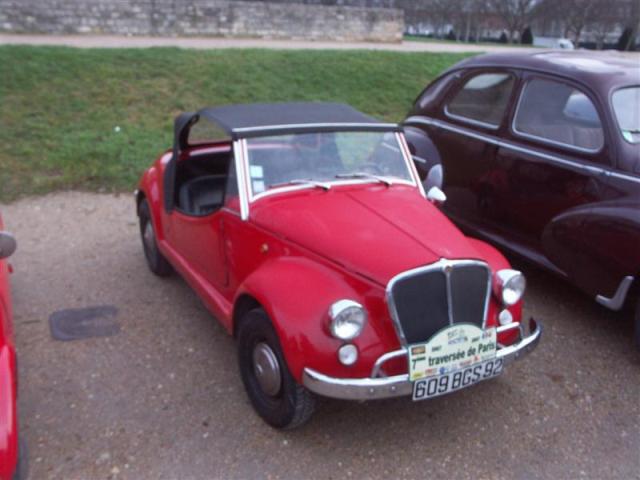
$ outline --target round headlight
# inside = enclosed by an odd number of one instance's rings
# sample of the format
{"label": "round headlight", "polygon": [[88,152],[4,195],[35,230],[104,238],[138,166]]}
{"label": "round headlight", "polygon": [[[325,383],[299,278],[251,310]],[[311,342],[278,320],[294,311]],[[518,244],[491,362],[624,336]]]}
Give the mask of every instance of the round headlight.
{"label": "round headlight", "polygon": [[497,284],[499,296],[504,305],[510,306],[514,305],[520,301],[526,289],[526,280],[523,274],[519,271],[508,269],[498,271],[496,275],[497,279]]}
{"label": "round headlight", "polygon": [[343,340],[352,340],[360,335],[367,320],[367,314],[364,308],[359,303],[349,300],[341,300],[336,302],[331,306],[329,311],[330,323],[330,330],[332,335],[337,338]]}

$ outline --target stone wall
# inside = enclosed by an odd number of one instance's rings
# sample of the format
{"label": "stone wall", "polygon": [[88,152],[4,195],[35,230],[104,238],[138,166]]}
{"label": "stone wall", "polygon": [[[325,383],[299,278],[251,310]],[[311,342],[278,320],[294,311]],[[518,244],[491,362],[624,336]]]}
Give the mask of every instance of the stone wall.
{"label": "stone wall", "polygon": [[353,41],[401,42],[404,27],[403,12],[395,9],[316,5],[293,3],[205,0],[0,0],[0,32],[62,34],[99,34],[181,36],[218,36]]}

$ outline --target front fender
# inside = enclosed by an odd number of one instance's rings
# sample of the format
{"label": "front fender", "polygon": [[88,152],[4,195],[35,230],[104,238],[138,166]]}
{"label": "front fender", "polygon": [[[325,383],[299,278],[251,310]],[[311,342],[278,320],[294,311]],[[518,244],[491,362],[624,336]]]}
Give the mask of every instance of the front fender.
{"label": "front fender", "polygon": [[546,227],[542,236],[542,244],[545,255],[569,277],[577,286],[591,295],[602,295],[612,298],[624,276],[637,276],[640,272],[640,204],[633,202],[613,202],[590,204],[569,210],[554,218]]}
{"label": "front fender", "polygon": [[164,169],[167,161],[171,154],[170,152],[164,152],[156,161],[142,176],[138,185],[137,205],[142,200],[142,196],[147,199],[149,205],[156,234],[159,238],[164,239],[163,210],[163,186],[162,182]]}
{"label": "front fender", "polygon": [[[308,367],[325,374],[342,377],[368,376],[375,361],[381,354],[399,346],[390,321],[385,319],[386,309],[382,289],[327,265],[302,257],[278,257],[264,264],[247,278],[238,291],[236,299],[244,295],[252,296],[267,312],[279,337],[285,358],[292,374],[297,381],[301,383],[303,368]],[[332,337],[328,328],[328,312],[330,305],[341,299],[351,299],[363,304],[369,314],[369,321],[360,337],[352,342],[359,348],[360,360],[350,368],[339,363],[336,352],[344,342]]]}

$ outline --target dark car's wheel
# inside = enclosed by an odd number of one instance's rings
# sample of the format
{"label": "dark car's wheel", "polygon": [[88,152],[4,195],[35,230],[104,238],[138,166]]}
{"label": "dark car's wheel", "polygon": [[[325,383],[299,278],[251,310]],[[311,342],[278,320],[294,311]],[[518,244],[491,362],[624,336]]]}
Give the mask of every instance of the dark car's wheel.
{"label": "dark car's wheel", "polygon": [[156,236],[152,220],[148,203],[145,198],[140,204],[138,210],[140,233],[144,251],[148,266],[153,273],[159,276],[169,276],[173,271],[172,267],[166,259],[161,253],[157,247]]}
{"label": "dark car's wheel", "polygon": [[275,428],[290,429],[300,426],[307,422],[313,414],[315,403],[313,394],[294,380],[284,358],[278,337],[266,313],[261,309],[253,309],[241,319],[238,335],[238,358],[242,379],[250,400],[258,414],[268,423]]}

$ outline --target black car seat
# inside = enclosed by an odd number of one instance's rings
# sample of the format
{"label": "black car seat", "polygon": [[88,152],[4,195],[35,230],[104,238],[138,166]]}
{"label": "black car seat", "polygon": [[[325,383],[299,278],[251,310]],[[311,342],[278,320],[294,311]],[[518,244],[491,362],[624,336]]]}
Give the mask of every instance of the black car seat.
{"label": "black car seat", "polygon": [[179,204],[182,210],[189,214],[198,215],[206,215],[216,210],[222,206],[224,201],[224,195],[227,177],[224,175],[209,175],[192,179],[183,184],[180,188],[179,195]]}

